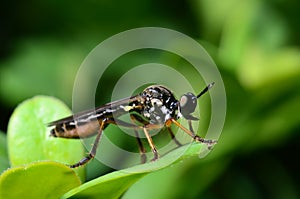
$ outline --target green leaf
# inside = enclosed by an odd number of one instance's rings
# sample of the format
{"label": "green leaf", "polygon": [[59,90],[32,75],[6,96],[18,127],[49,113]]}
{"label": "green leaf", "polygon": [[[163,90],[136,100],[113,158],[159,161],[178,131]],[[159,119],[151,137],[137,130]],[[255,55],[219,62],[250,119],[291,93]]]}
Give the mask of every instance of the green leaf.
{"label": "green leaf", "polygon": [[6,170],[0,177],[0,199],[8,199],[31,198],[39,198],[56,199],[69,190],[80,185],[80,180],[74,171],[66,166],[60,163],[44,161],[14,168]]}
{"label": "green leaf", "polygon": [[134,183],[145,175],[151,172],[163,169],[187,158],[201,154],[204,155],[209,152],[205,147],[206,145],[198,143],[194,143],[192,144],[183,146],[165,155],[165,156],[154,162],[150,162],[145,164],[135,166],[124,170],[116,171],[100,177],[94,180],[88,182],[70,191],[63,196],[63,198],[107,198],[114,199],[118,198]]}
{"label": "green leaf", "polygon": [[[8,146],[9,158],[12,166],[16,166],[42,160],[51,160],[66,164],[72,164],[79,161],[83,157],[84,153],[80,140],[55,138],[50,136],[50,128],[47,127],[47,123],[71,114],[71,113],[67,106],[60,101],[52,97],[44,96],[37,96],[25,101],[16,108],[10,119],[8,126]],[[76,171],[83,180],[84,178],[84,169],[79,167]]]}
{"label": "green leaf", "polygon": [[6,135],[0,131],[0,173],[9,167],[8,155],[7,152]]}

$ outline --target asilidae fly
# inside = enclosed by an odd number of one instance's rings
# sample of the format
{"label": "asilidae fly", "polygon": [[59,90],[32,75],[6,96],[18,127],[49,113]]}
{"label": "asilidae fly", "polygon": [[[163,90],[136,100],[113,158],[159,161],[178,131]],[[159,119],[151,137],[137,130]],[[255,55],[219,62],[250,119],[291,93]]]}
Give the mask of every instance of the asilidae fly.
{"label": "asilidae fly", "polygon": [[[109,103],[99,107],[91,111],[87,111],[64,118],[50,123],[49,126],[55,126],[51,131],[51,136],[65,138],[84,138],[97,134],[93,145],[88,155],[78,162],[69,167],[74,168],[85,164],[95,156],[98,144],[104,129],[110,124],[120,125],[125,127],[132,128],[135,132],[142,161],[143,164],[146,160],[145,149],[138,134],[138,130],[141,130],[145,135],[153,153],[154,157],[152,160],[156,160],[159,156],[157,150],[149,133],[150,130],[166,127],[171,137],[179,147],[181,145],[175,137],[175,136],[171,129],[172,124],[176,125],[195,140],[202,143],[206,143],[209,147],[216,143],[216,141],[204,139],[196,135],[192,127],[192,120],[199,120],[190,114],[194,112],[197,105],[197,99],[209,90],[215,83],[210,83],[197,95],[190,93],[183,94],[179,101],[175,98],[172,92],[166,87],[159,85],[152,85],[143,90],[140,94],[127,98]],[[181,117],[185,118],[188,122],[189,128],[183,127],[177,120]],[[129,114],[132,122],[125,122],[118,118],[125,114]]]}

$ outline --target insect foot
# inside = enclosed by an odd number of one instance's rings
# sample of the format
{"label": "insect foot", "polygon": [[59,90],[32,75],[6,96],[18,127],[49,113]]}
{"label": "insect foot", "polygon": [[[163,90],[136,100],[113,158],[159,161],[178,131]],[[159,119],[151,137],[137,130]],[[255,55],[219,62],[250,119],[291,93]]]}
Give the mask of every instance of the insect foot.
{"label": "insect foot", "polygon": [[211,140],[202,138],[196,135],[194,138],[195,141],[207,144],[208,149],[211,150],[216,143],[217,145],[217,140]]}

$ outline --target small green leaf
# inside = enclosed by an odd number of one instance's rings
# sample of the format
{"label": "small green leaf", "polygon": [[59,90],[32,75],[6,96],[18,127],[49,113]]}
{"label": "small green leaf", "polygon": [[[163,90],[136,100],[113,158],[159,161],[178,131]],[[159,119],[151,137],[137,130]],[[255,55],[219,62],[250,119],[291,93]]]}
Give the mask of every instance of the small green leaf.
{"label": "small green leaf", "polygon": [[6,135],[0,131],[0,173],[9,167],[8,155],[7,152]]}
{"label": "small green leaf", "polygon": [[[16,108],[10,119],[8,127],[8,146],[9,158],[12,166],[16,166],[42,160],[51,160],[66,164],[72,164],[80,160],[84,154],[83,148],[80,140],[55,138],[50,136],[50,128],[47,127],[47,124],[52,121],[70,115],[71,113],[67,106],[60,101],[52,97],[42,96],[37,96],[25,101]],[[82,167],[75,170],[83,180],[84,178],[84,170]]]}
{"label": "small green leaf", "polygon": [[165,156],[154,162],[150,162],[145,164],[139,165],[126,169],[110,173],[88,182],[80,186],[73,189],[64,195],[63,198],[105,198],[116,199],[120,197],[131,185],[148,173],[162,169],[172,165],[189,157],[198,155],[202,152],[207,152],[207,150],[204,150],[206,145],[198,143],[194,143],[192,144],[183,146],[165,155]]}
{"label": "small green leaf", "polygon": [[71,189],[80,185],[80,180],[74,171],[66,166],[62,164],[54,162],[47,162],[45,161],[31,164],[6,170],[0,177],[0,199],[6,199],[33,198],[31,199],[38,198],[57,199],[66,192]]}

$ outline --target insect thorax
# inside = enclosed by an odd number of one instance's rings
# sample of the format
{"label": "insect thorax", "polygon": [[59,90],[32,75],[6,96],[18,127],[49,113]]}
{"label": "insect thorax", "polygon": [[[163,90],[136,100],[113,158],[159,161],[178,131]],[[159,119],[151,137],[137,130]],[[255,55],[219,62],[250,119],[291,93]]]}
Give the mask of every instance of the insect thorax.
{"label": "insect thorax", "polygon": [[175,98],[171,91],[166,88],[162,86],[149,86],[141,93],[141,97],[144,99],[143,104],[144,105],[142,110],[141,111],[141,115],[149,120],[149,123],[156,124],[164,124],[168,119],[176,117],[178,108],[178,102]]}

